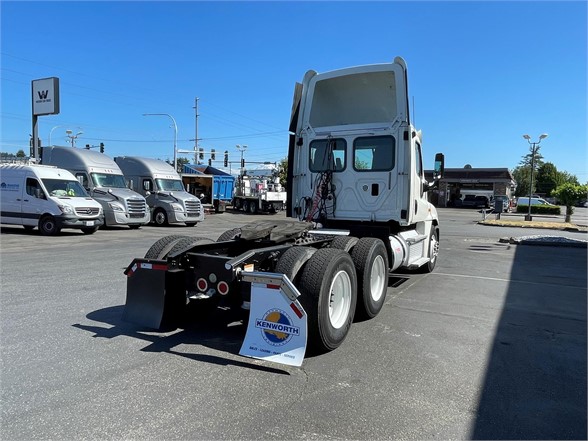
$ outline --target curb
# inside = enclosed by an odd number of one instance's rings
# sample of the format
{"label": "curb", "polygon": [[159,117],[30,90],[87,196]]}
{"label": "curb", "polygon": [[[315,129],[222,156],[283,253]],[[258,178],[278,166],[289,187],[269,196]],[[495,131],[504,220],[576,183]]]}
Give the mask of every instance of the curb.
{"label": "curb", "polygon": [[498,239],[500,243],[507,243],[515,245],[549,246],[558,247],[584,248],[588,248],[588,241],[585,241],[556,236],[525,236],[517,238],[512,237],[508,238],[507,237]]}

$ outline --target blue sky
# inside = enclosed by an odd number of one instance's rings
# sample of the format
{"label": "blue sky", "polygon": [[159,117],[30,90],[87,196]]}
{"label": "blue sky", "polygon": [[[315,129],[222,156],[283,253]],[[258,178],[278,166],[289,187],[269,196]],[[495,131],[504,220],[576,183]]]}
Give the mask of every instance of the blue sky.
{"label": "blue sky", "polygon": [[515,167],[530,148],[522,135],[527,133],[536,141],[541,133],[550,134],[540,145],[545,160],[587,182],[587,2],[576,2],[442,2],[223,2],[22,2],[1,1],[1,152],[27,151],[31,124],[31,80],[55,76],[60,79],[61,114],[39,117],[39,135],[46,146],[52,130],[52,144],[66,145],[65,129],[84,132],[76,141],[77,146],[104,144],[108,156],[135,155],[173,159],[173,126],[166,116],[141,116],[145,113],[168,113],[178,122],[178,150],[193,150],[196,136],[194,102],[198,96],[198,145],[206,150],[229,151],[231,162],[240,159],[236,145],[247,145],[245,161],[277,161],[287,156],[288,128],[294,85],[310,69],[320,72],[357,65],[387,62],[401,55],[408,63],[409,87],[416,125],[422,132],[427,168],[432,168],[434,153],[445,152],[447,167]]}

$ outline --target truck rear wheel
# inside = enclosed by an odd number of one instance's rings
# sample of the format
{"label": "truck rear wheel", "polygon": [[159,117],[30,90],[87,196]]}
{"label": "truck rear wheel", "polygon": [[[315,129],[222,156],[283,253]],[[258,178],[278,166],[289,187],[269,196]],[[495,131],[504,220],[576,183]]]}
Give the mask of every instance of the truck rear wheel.
{"label": "truck rear wheel", "polygon": [[188,236],[180,235],[170,235],[162,238],[156,241],[150,248],[145,255],[145,259],[163,259],[169,252],[173,248],[176,243],[185,238],[188,238]]}
{"label": "truck rear wheel", "polygon": [[357,273],[359,292],[359,296],[357,304],[357,316],[362,319],[373,318],[379,313],[385,301],[388,284],[388,255],[384,244],[381,239],[373,238],[361,238],[352,250],[351,254]]}
{"label": "truck rear wheel", "polygon": [[207,243],[214,243],[214,241],[208,238],[200,237],[184,237],[175,243],[171,249],[166,255],[172,255],[178,252],[192,247],[196,245]]}
{"label": "truck rear wheel", "polygon": [[343,250],[349,253],[353,247],[357,244],[358,238],[350,236],[338,236],[330,242],[330,247]]}
{"label": "truck rear wheel", "polygon": [[308,315],[308,328],[309,348],[320,353],[335,349],[342,343],[347,335],[353,321],[357,299],[357,284],[356,271],[351,258],[349,254],[341,250],[329,248],[324,248],[316,251],[304,267],[300,280],[300,287],[301,295],[299,299]]}
{"label": "truck rear wheel", "polygon": [[241,233],[241,229],[239,228],[233,228],[235,229],[228,230],[221,234],[216,241],[216,242],[220,242],[229,241],[235,240],[240,237]]}
{"label": "truck rear wheel", "polygon": [[295,246],[285,251],[283,255],[279,259],[275,269],[275,273],[280,273],[286,275],[291,282],[297,283],[296,277],[299,273],[301,269],[317,250],[311,247]]}
{"label": "truck rear wheel", "polygon": [[252,201],[249,201],[249,213],[254,214],[257,212],[257,206],[256,202]]}
{"label": "truck rear wheel", "polygon": [[243,211],[248,212],[249,212],[249,201],[245,200],[243,200],[242,203],[242,207]]}
{"label": "truck rear wheel", "polygon": [[41,234],[45,236],[51,236],[59,234],[60,230],[53,216],[49,215],[44,215],[39,221],[38,228]]}

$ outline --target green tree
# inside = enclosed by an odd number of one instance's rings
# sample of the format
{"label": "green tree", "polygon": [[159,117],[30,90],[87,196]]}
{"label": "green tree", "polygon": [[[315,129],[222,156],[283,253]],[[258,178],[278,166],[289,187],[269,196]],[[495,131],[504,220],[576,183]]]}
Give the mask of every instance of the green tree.
{"label": "green tree", "polygon": [[571,183],[564,183],[556,188],[552,193],[557,198],[561,204],[566,206],[565,222],[571,222],[571,217],[574,211],[574,205],[581,199],[585,199],[588,195],[588,187]]}
{"label": "green tree", "polygon": [[281,160],[278,165],[278,176],[280,180],[281,185],[286,189],[288,184],[287,180],[288,162],[288,158],[286,157]]}
{"label": "green tree", "polygon": [[18,158],[25,158],[26,156],[25,152],[21,149],[17,151],[16,156]]}
{"label": "green tree", "polygon": [[[515,196],[519,197],[528,195],[531,193],[535,193],[537,186],[537,181],[536,177],[539,169],[544,164],[543,157],[539,152],[540,147],[537,145],[535,156],[533,161],[531,148],[529,153],[523,156],[519,164],[512,172],[514,178],[517,183],[517,187],[515,191]],[[530,189],[531,173],[531,164],[533,163],[533,173],[534,177],[533,182],[533,189]]]}

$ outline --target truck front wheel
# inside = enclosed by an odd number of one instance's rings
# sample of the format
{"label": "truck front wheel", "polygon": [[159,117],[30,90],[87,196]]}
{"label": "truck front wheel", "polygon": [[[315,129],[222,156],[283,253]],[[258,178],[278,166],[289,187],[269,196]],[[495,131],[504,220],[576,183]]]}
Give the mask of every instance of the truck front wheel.
{"label": "truck front wheel", "polygon": [[324,248],[316,251],[304,267],[300,280],[300,287],[301,295],[299,299],[308,315],[308,333],[309,349],[319,352],[326,352],[337,348],[344,340],[347,335],[353,321],[357,300],[357,284],[356,271],[350,255],[342,250],[328,248]]}
{"label": "truck front wheel", "polygon": [[380,311],[385,301],[388,283],[388,255],[384,244],[381,239],[373,238],[361,238],[353,248],[351,252],[351,256],[357,272],[359,291],[359,297],[357,305],[357,315],[361,318],[365,319],[375,317]]}
{"label": "truck front wheel", "polygon": [[157,209],[154,213],[153,217],[154,223],[158,226],[166,226],[168,223],[168,218],[166,212],[162,209]]}
{"label": "truck front wheel", "polygon": [[433,271],[436,265],[437,260],[439,252],[439,229],[436,227],[432,227],[429,239],[428,250],[430,259],[428,263],[424,265],[420,268],[420,272],[429,273]]}
{"label": "truck front wheel", "polygon": [[51,236],[56,235],[60,232],[60,228],[58,226],[54,217],[49,215],[44,215],[39,221],[38,227],[41,234],[45,236]]}

